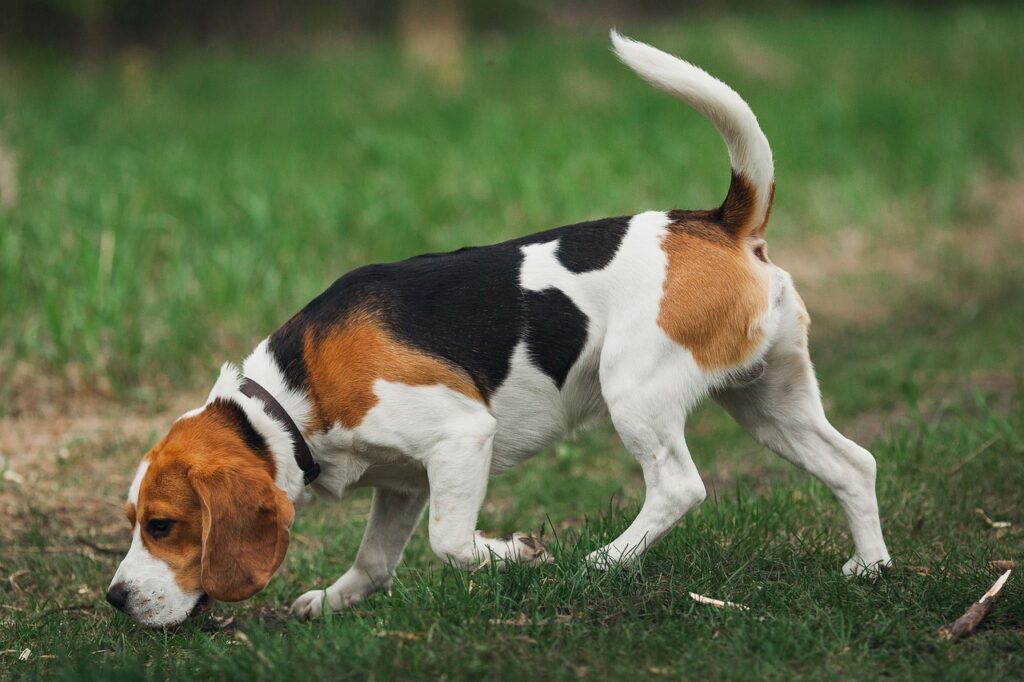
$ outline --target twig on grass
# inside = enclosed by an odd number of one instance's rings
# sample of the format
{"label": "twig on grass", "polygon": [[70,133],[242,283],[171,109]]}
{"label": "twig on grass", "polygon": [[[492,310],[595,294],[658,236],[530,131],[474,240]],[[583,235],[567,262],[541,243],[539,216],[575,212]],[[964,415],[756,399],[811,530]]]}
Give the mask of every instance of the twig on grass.
{"label": "twig on grass", "polygon": [[[929,575],[934,571],[941,574],[950,574],[959,575],[967,572],[964,566],[959,566],[951,569],[941,566],[934,569],[932,567],[924,565],[901,565],[903,568],[919,576],[925,576]],[[991,569],[1000,573],[1017,568],[1019,564],[1017,560],[1008,559],[990,560],[987,564]]]}
{"label": "twig on grass", "polygon": [[113,556],[123,556],[127,551],[119,548],[102,546],[97,544],[85,537],[81,536],[75,538],[77,542],[89,548],[98,553]]}
{"label": "twig on grass", "polygon": [[953,637],[962,638],[970,637],[974,633],[981,622],[993,608],[993,604],[998,598],[1003,590],[1012,570],[1007,570],[978,601],[970,605],[965,613],[948,628],[940,629],[940,636],[946,640]]}
{"label": "twig on grass", "polygon": [[22,569],[10,575],[9,575],[7,579],[12,589],[16,594],[20,594],[24,593],[24,589],[17,583],[18,579],[31,573],[28,569]]}
{"label": "twig on grass", "polygon": [[28,546],[15,546],[8,548],[13,552],[19,554],[76,554],[93,561],[99,561],[91,547],[54,545],[56,546],[49,546],[38,547]]}
{"label": "twig on grass", "polygon": [[688,594],[693,600],[699,603],[709,605],[721,609],[732,608],[740,610],[749,611],[750,607],[742,604],[720,600],[691,592]]}
{"label": "twig on grass", "polygon": [[96,605],[86,603],[84,604],[75,604],[63,606],[58,606],[46,609],[34,615],[36,619],[42,619],[54,614],[67,612],[78,611],[88,613],[96,611]]}
{"label": "twig on grass", "polygon": [[999,440],[999,436],[993,436],[979,446],[946,472],[948,474],[953,474],[960,470],[961,468],[990,447]]}
{"label": "twig on grass", "polygon": [[1008,521],[995,521],[988,516],[982,508],[976,508],[975,513],[979,515],[986,523],[989,526],[994,529],[1003,529],[1011,527],[1012,523]]}

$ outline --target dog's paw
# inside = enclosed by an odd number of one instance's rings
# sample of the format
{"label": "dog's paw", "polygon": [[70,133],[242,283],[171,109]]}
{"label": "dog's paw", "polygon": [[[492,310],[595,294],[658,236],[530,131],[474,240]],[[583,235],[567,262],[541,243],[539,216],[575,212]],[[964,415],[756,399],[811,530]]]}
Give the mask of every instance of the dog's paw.
{"label": "dog's paw", "polygon": [[322,617],[326,611],[337,612],[349,607],[361,599],[365,595],[361,594],[349,595],[332,587],[325,590],[311,590],[300,596],[293,604],[291,610],[293,615],[301,618],[314,619]]}
{"label": "dog's paw", "polygon": [[[327,590],[310,590],[296,599],[291,608],[292,615],[301,618],[314,619],[319,618],[323,615],[325,602],[328,601]],[[336,610],[328,604],[327,609]]]}
{"label": "dog's paw", "polygon": [[553,558],[541,540],[536,536],[532,534],[518,533],[514,533],[511,540],[517,552],[517,557],[520,562],[526,564],[536,564],[553,563]]}
{"label": "dog's paw", "polygon": [[613,543],[594,551],[587,555],[585,560],[588,567],[595,570],[606,571],[616,567],[633,564],[642,554],[642,548],[635,546],[618,546]]}
{"label": "dog's paw", "polygon": [[858,555],[855,555],[845,563],[842,569],[843,574],[848,577],[862,576],[867,577],[876,577],[880,575],[884,569],[892,566],[892,561],[888,556],[870,561],[864,559]]}

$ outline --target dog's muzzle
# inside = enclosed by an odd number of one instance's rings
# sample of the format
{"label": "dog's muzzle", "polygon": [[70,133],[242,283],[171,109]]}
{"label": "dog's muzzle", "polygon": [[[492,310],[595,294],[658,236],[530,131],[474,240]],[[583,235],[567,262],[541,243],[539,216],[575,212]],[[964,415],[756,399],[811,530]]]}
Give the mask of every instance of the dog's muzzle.
{"label": "dog's muzzle", "polygon": [[110,587],[106,595],[107,602],[120,611],[126,612],[129,593],[127,587],[122,583],[116,583]]}

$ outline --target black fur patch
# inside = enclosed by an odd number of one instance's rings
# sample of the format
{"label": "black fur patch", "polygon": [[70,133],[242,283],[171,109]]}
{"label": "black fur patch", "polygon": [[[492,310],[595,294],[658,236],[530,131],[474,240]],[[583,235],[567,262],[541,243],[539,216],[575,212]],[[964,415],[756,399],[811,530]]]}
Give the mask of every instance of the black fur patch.
{"label": "black fur patch", "polygon": [[216,399],[205,408],[219,415],[234,429],[242,439],[248,449],[262,457],[270,456],[270,451],[265,439],[254,427],[242,407],[236,402],[232,400]]}
{"label": "black fur patch", "polygon": [[605,268],[611,263],[625,235],[630,217],[620,217],[584,223],[572,226],[559,239],[559,244],[556,255],[561,264],[570,271],[577,274]]}
{"label": "black fur patch", "polygon": [[562,291],[555,288],[548,288],[538,292],[526,291],[526,329],[527,347],[531,360],[561,388],[571,368],[585,345],[589,321],[585,314]]}
{"label": "black fur patch", "polygon": [[307,331],[319,336],[343,322],[353,310],[368,309],[378,313],[392,333],[407,344],[464,368],[487,399],[508,376],[513,349],[520,340],[526,340],[532,361],[561,386],[585,343],[588,320],[566,295],[554,289],[533,293],[518,286],[523,246],[560,240],[556,255],[563,266],[576,274],[602,268],[610,264],[626,232],[629,218],[615,218],[563,227],[490,246],[465,248],[449,253],[423,255],[395,263],[364,266],[344,275],[271,336],[269,347],[291,388],[304,389],[309,379],[303,358],[304,337]]}

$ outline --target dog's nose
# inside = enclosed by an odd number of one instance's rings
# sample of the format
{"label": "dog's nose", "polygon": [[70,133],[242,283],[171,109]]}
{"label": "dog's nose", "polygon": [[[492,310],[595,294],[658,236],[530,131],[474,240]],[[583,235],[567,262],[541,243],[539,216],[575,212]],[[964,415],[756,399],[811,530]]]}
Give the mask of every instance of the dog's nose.
{"label": "dog's nose", "polygon": [[118,583],[111,586],[106,595],[106,599],[112,606],[121,611],[125,611],[128,598],[128,591],[124,583]]}

